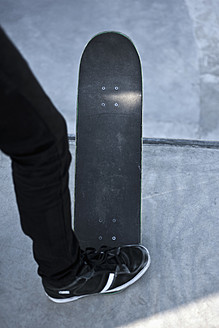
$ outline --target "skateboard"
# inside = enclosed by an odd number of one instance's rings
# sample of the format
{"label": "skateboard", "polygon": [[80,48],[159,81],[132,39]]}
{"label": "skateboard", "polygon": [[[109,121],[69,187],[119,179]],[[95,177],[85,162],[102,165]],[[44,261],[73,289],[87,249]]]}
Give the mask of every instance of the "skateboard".
{"label": "skateboard", "polygon": [[79,73],[76,130],[76,148],[74,222],[74,230],[82,248],[91,247],[99,248],[103,245],[111,247],[117,247],[121,245],[136,244],[140,243],[141,235],[140,227],[141,213],[141,161],[142,139],[142,80],[140,59],[135,47],[128,37],[116,32],[105,32],[95,36],[86,46],[81,58]]}

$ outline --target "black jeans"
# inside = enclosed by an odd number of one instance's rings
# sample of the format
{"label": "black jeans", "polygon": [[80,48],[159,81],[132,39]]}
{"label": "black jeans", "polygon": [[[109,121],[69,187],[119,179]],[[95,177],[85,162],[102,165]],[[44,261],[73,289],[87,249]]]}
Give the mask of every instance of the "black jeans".
{"label": "black jeans", "polygon": [[68,184],[68,173],[71,157],[68,146],[68,140],[65,120],[53,105],[33,75],[24,59],[5,34],[0,28],[0,149],[11,158],[13,179],[22,229],[33,241],[33,251],[34,257],[39,266],[38,273],[44,280],[58,287],[69,283],[75,276],[80,264],[80,247],[77,239],[72,229],[70,199]]}

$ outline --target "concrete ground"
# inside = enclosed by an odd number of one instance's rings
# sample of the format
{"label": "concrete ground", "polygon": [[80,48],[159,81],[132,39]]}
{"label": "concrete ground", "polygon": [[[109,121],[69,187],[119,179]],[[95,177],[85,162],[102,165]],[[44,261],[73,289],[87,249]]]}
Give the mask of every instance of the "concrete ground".
{"label": "concrete ground", "polygon": [[[0,0],[0,18],[1,24],[25,57],[48,95],[67,120],[69,134],[75,134],[75,114],[79,60],[85,45],[93,35],[105,30],[116,30],[128,35],[136,45],[142,61],[144,90],[143,133],[145,138],[165,138],[162,142],[154,139],[153,143],[146,140],[143,150],[142,209],[142,243],[150,249],[152,264],[145,276],[129,289],[117,295],[94,296],[64,305],[58,305],[49,301],[44,294],[32,255],[31,242],[21,231],[11,176],[10,160],[0,152],[0,226],[0,328],[60,328],[103,328],[179,328],[219,328],[219,284],[218,254],[219,216],[219,142],[211,143],[187,141],[180,142],[174,139],[219,140],[219,5],[217,0],[125,0],[110,1],[86,0],[37,0]],[[74,178],[74,165],[70,171],[70,188],[73,200]],[[75,142],[70,144],[74,164]],[[166,138],[174,138],[170,143]]]}
{"label": "concrete ground", "polygon": [[[143,144],[142,229],[142,242],[150,251],[152,262],[148,272],[134,285],[122,293],[111,295],[91,296],[69,304],[61,305],[52,303],[44,294],[40,279],[36,273],[37,267],[32,257],[31,242],[21,231],[12,183],[9,159],[2,154],[0,162],[1,172],[1,218],[0,242],[1,252],[0,258],[1,264],[0,296],[1,312],[0,322],[2,328],[60,328],[91,328],[115,328],[167,328],[217,328],[219,320],[218,308],[219,304],[219,271],[218,267],[219,203],[218,173],[219,169],[219,149],[197,148],[189,146],[180,147],[176,146]],[[70,187],[73,196],[73,190],[74,164],[70,171],[71,178]],[[71,151],[74,159],[75,144],[71,144]]]}
{"label": "concrete ground", "polygon": [[100,32],[108,30],[113,30],[122,32],[131,38],[139,51],[142,63],[144,90],[144,137],[151,137],[219,140],[219,112],[218,108],[219,98],[219,9],[218,0],[152,0],[119,0],[115,1],[103,0],[46,0],[0,0],[0,22],[25,57],[42,85],[57,107],[64,115],[68,122],[69,133],[75,133],[75,112],[77,97],[78,70],[81,55],[86,44],[92,36]]}

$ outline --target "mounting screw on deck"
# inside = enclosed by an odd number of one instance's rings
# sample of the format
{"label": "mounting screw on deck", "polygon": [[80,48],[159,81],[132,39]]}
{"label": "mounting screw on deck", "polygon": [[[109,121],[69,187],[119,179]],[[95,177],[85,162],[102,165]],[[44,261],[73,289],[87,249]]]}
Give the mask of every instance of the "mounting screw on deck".
{"label": "mounting screw on deck", "polygon": [[105,86],[102,86],[102,90],[105,90],[106,89]]}
{"label": "mounting screw on deck", "polygon": [[116,223],[117,220],[114,218],[112,220],[113,223]]}
{"label": "mounting screw on deck", "polygon": [[118,103],[115,103],[114,106],[117,107],[119,106]]}
{"label": "mounting screw on deck", "polygon": [[116,85],[114,89],[117,91],[119,89],[118,85],[117,87]]}
{"label": "mounting screw on deck", "polygon": [[99,221],[101,224],[103,221],[103,219],[100,218]]}
{"label": "mounting screw on deck", "polygon": [[101,103],[101,106],[104,107],[105,107],[105,103]]}
{"label": "mounting screw on deck", "polygon": [[103,239],[102,236],[99,236],[98,239],[101,240]]}
{"label": "mounting screw on deck", "polygon": [[112,239],[113,240],[115,241],[116,240],[116,236],[113,236]]}

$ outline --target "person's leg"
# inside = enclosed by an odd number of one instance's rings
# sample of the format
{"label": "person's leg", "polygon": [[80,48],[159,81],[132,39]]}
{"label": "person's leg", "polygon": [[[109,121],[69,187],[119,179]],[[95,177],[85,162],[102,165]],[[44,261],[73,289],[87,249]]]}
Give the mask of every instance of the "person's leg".
{"label": "person's leg", "polygon": [[68,141],[65,121],[46,95],[34,77],[24,59],[6,36],[2,29],[0,29],[0,42],[1,46],[0,61],[0,149],[11,157],[13,178],[22,229],[33,241],[33,247],[34,257],[39,266],[38,273],[44,280],[56,286],[62,286],[71,281],[75,276],[80,263],[80,247],[71,225],[70,196],[68,186],[68,171],[71,159],[68,147]]}
{"label": "person's leg", "polygon": [[39,266],[38,272],[42,279],[44,289],[48,297],[56,303],[66,303],[91,294],[112,293],[125,289],[140,279],[147,270],[150,264],[150,256],[148,250],[142,245],[131,245],[114,248],[103,247],[97,250],[91,248],[81,251],[79,244],[71,227],[71,221],[70,200],[68,186],[68,171],[70,159],[65,121],[54,107],[37,82],[22,57],[0,29],[0,66],[0,148],[12,158],[12,170],[21,223],[24,233],[31,237],[33,241],[34,256]]}

